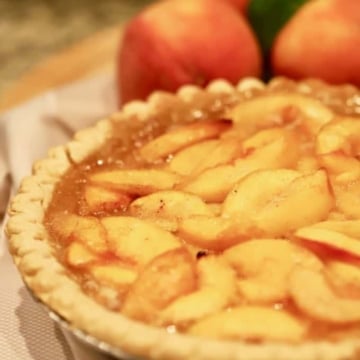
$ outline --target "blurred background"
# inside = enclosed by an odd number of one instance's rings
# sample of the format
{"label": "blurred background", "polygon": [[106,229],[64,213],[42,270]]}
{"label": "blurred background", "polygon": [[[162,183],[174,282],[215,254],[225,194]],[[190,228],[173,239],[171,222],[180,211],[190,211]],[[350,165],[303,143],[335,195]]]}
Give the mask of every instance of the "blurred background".
{"label": "blurred background", "polygon": [[152,1],[150,0],[0,0],[0,95],[18,78],[36,64],[40,62],[51,54],[72,45],[96,32],[114,25],[123,23]]}

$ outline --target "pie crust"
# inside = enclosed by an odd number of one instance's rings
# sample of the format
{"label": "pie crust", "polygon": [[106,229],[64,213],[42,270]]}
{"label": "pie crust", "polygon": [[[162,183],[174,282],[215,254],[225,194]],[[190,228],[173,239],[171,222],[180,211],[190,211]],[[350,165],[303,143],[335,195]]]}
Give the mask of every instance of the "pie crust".
{"label": "pie crust", "polygon": [[[296,345],[274,343],[254,344],[198,338],[182,334],[171,334],[163,329],[145,325],[108,310],[83,292],[79,284],[67,275],[67,271],[54,254],[48,234],[43,223],[45,212],[50,202],[55,186],[63,174],[74,164],[79,163],[96,150],[111,136],[112,122],[123,121],[136,116],[145,121],[155,112],[160,99],[170,94],[155,93],[145,102],[138,101],[125,105],[121,112],[99,122],[93,127],[85,129],[75,134],[74,139],[65,145],[51,149],[46,159],[36,162],[33,167],[33,174],[23,180],[17,194],[12,200],[9,211],[10,217],[6,227],[10,250],[25,283],[38,299],[67,322],[71,328],[78,329],[101,341],[132,355],[155,359],[181,359],[204,360],[232,359],[305,360],[356,359],[360,358],[360,339],[345,340],[335,343],[328,341],[309,341]],[[206,88],[207,92],[217,93],[246,92],[266,87],[258,80],[249,78],[242,81],[235,87],[221,80],[215,81]],[[200,89],[193,86],[183,86],[176,95],[184,102],[189,101]],[[298,91],[306,93],[306,84],[299,82]],[[278,78],[270,83],[275,86]]]}

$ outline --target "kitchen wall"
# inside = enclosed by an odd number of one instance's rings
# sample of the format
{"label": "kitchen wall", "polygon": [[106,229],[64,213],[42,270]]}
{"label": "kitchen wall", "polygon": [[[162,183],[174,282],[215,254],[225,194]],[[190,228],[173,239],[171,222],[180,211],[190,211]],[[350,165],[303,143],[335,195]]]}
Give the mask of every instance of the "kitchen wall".
{"label": "kitchen wall", "polygon": [[5,91],[15,80],[34,65],[51,54],[64,48],[101,29],[124,22],[152,0],[16,0],[0,0],[0,94]]}

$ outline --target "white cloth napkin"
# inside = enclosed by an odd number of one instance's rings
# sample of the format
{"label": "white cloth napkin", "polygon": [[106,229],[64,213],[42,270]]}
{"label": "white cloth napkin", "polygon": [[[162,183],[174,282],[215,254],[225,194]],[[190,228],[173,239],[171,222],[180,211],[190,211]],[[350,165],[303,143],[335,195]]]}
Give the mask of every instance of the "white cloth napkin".
{"label": "white cloth napkin", "polygon": [[[113,73],[106,73],[49,92],[5,113],[0,115],[0,223],[6,209],[11,193],[15,192],[22,178],[30,174],[32,164],[35,160],[43,158],[49,148],[66,142],[76,130],[90,125],[99,119],[116,110],[116,96],[114,78]],[[86,353],[72,342],[66,342],[63,334],[38,304],[32,299],[24,286],[8,252],[4,235],[1,230],[0,239],[0,359],[13,360],[95,360],[94,356]]]}

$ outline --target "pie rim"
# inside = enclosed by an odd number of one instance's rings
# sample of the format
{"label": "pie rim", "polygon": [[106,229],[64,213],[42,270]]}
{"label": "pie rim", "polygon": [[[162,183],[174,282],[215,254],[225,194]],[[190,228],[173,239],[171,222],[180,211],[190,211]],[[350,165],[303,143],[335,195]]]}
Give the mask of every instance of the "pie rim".
{"label": "pie rim", "polygon": [[[9,218],[5,230],[8,240],[10,251],[27,287],[38,299],[72,326],[113,347],[132,355],[161,359],[192,359],[196,360],[227,359],[276,359],[281,360],[304,359],[353,359],[360,355],[360,340],[345,340],[335,343],[327,341],[308,341],[298,345],[271,343],[259,345],[247,343],[205,339],[182,334],[170,334],[162,329],[137,322],[107,309],[85,294],[78,283],[66,275],[66,269],[54,256],[45,227],[42,223],[45,211],[50,201],[55,185],[60,178],[72,165],[80,162],[103,144],[110,135],[113,121],[122,121],[122,117],[128,118],[135,115],[146,121],[160,99],[169,94],[156,92],[146,102],[136,101],[126,104],[120,112],[100,121],[94,126],[77,132],[72,140],[64,145],[50,149],[47,158],[34,163],[32,175],[23,180],[9,207]],[[224,80],[216,80],[206,88],[207,92],[223,93],[237,90],[241,92],[256,88],[265,88],[264,84],[255,78],[245,78],[234,87]],[[183,102],[191,98],[200,88],[188,85],[182,87],[176,94]]]}

